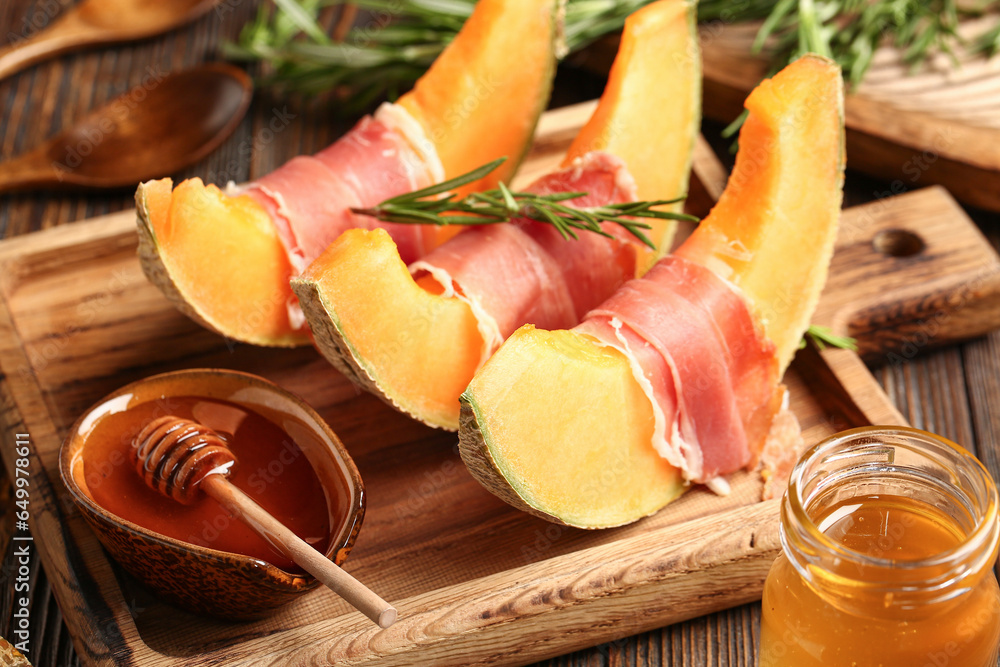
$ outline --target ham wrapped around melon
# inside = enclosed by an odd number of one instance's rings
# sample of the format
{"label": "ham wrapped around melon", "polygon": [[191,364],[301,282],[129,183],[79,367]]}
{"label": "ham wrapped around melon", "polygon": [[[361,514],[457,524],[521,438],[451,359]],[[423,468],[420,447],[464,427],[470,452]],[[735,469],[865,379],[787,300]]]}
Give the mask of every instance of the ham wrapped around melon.
{"label": "ham wrapped around melon", "polygon": [[415,261],[434,245],[437,229],[433,227],[380,222],[368,216],[353,214],[350,209],[371,206],[385,199],[429,186],[445,180],[445,172],[435,149],[421,127],[403,107],[385,102],[373,116],[366,116],[347,133],[329,147],[312,156],[298,156],[271,173],[235,191],[247,194],[266,209],[277,228],[279,237],[295,272],[300,273],[347,229],[380,227],[387,229],[406,261]]}
{"label": "ham wrapped around melon", "polygon": [[772,456],[779,467],[797,444],[795,419],[784,405],[785,392],[779,381],[805,331],[824,284],[836,234],[843,186],[843,95],[840,68],[828,59],[806,55],[757,87],[745,102],[749,113],[741,131],[736,164],[718,204],[674,254],[660,260],[643,278],[628,282],[573,329],[547,331],[529,326],[518,329],[478,372],[462,396],[460,452],[470,471],[486,488],[513,505],[553,521],[588,528],[617,526],[653,513],[681,494],[693,482],[703,482],[724,493],[728,474],[756,465],[761,456]]}
{"label": "ham wrapped around melon", "polygon": [[[421,260],[410,264],[410,271],[418,280],[426,273],[440,284],[443,296],[456,298],[468,304],[475,315],[483,341],[482,358],[484,362],[514,330],[526,322],[545,328],[569,328],[578,322],[586,312],[606,299],[636,272],[637,240],[617,225],[603,222],[603,229],[616,238],[584,233],[578,240],[567,242],[553,226],[524,218],[509,223],[474,227],[438,247]],[[585,195],[562,203],[582,208],[636,200],[636,185],[622,160],[602,151],[594,151],[574,160],[569,167],[540,178],[526,190],[540,194],[586,191]]]}
{"label": "ham wrapped around melon", "polygon": [[447,236],[432,227],[379,223],[349,211],[465,173],[470,168],[503,156],[511,157],[500,171],[469,187],[492,187],[499,178],[509,178],[529,145],[537,120],[546,104],[554,70],[560,17],[558,0],[480,0],[462,29],[415,86],[395,104],[385,104],[326,149],[312,156],[298,156],[277,170],[241,187],[231,186],[226,193],[195,178],[174,187],[169,178],[140,185],[136,194],[141,261],[146,274],[183,313],[230,339],[261,345],[292,346],[310,341],[289,283],[347,229],[379,227],[388,230],[407,262],[418,259]]}
{"label": "ham wrapped around melon", "polygon": [[778,364],[775,345],[765,337],[743,296],[709,269],[678,256],[669,256],[659,261],[642,279],[630,281],[605,302],[587,314],[575,331],[587,334],[627,356],[633,376],[650,399],[655,420],[652,446],[689,481],[707,483],[718,491],[727,490],[721,476],[746,467],[758,457],[784,393],[778,384]]}
{"label": "ham wrapped around melon", "polygon": [[[404,252],[383,235],[354,230],[342,236],[293,283],[320,351],[339,369],[391,405],[428,424],[452,430],[458,429],[459,396],[478,369],[516,328],[528,322],[545,328],[568,328],[651,262],[649,250],[617,225],[605,223],[603,229],[614,238],[581,231],[577,240],[566,240],[552,226],[523,218],[510,223],[470,228],[407,266]],[[537,193],[586,192],[587,196],[561,203],[584,207],[646,199],[677,199],[686,193],[692,153],[700,119],[700,76],[694,6],[682,0],[660,0],[629,16],[607,88],[593,115],[571,146],[562,169],[538,180],[527,189]],[[670,245],[673,221],[654,220],[650,236],[662,246]]]}

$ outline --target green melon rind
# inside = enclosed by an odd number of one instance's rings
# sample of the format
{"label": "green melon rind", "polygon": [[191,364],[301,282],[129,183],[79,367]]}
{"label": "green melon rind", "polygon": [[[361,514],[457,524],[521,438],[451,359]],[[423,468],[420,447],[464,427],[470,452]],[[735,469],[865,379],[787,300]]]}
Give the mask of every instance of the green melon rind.
{"label": "green melon rind", "polygon": [[[621,522],[596,524],[579,517],[560,516],[545,510],[522,486],[514,473],[503,465],[503,458],[495,455],[498,448],[484,424],[479,406],[471,386],[460,396],[459,446],[462,459],[472,475],[489,491],[517,509],[552,522],[573,527],[586,529],[609,528],[628,524],[655,513],[680,496],[686,487],[680,487],[669,493],[660,501],[653,502],[644,511]],[[687,2],[686,18],[688,26],[688,33],[697,49],[697,24],[695,3]],[[694,157],[694,147],[698,134],[698,128],[695,124],[689,138],[687,170],[689,174]],[[669,252],[669,243],[662,243],[650,261],[650,265]],[[700,118],[700,95],[694,95],[694,118]],[[700,77],[696,77],[695,84],[699,90],[701,86]],[[695,67],[700,74],[700,65]]]}
{"label": "green melon rind", "polygon": [[[640,510],[625,516],[621,520],[607,521],[590,512],[583,512],[572,515],[555,513],[536,500],[521,482],[518,475],[505,464],[498,445],[491,434],[471,385],[460,397],[459,451],[464,463],[472,476],[489,491],[515,508],[554,523],[582,529],[598,529],[611,528],[629,524],[654,514],[681,495],[687,487],[682,483],[665,490],[661,497],[652,500]],[[580,345],[593,345],[595,349],[603,347],[588,336],[580,335]],[[546,335],[543,330],[536,334]]]}
{"label": "green melon rind", "polygon": [[589,526],[577,526],[564,520],[560,517],[534,506],[517,491],[512,480],[505,476],[493,455],[488,431],[480,426],[482,422],[474,395],[467,390],[460,398],[459,452],[463,462],[472,476],[491,493],[515,508],[554,523],[568,526],[584,528]]}
{"label": "green melon rind", "polygon": [[393,408],[431,427],[454,431],[458,425],[413,408],[408,402],[387,393],[383,388],[386,383],[380,382],[376,371],[352,343],[344,328],[335,308],[324,295],[321,286],[316,280],[304,275],[291,280],[292,290],[296,295],[310,325],[315,345],[328,362],[360,388],[374,395]]}
{"label": "green melon rind", "polygon": [[188,300],[176,282],[162,256],[150,218],[145,183],[140,183],[135,194],[137,221],[138,243],[138,255],[143,272],[149,281],[160,289],[174,307],[201,326],[219,335],[229,339],[266,347],[298,347],[306,344],[310,341],[305,334],[275,338],[255,336],[235,335]]}

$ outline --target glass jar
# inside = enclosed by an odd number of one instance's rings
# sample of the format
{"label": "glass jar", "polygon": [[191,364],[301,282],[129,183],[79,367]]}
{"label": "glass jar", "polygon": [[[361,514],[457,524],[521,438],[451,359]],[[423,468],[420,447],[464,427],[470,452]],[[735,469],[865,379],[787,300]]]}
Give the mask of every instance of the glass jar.
{"label": "glass jar", "polygon": [[836,434],[809,450],[793,469],[780,511],[783,552],[770,569],[764,588],[760,654],[760,667],[996,667],[1000,642],[1000,589],[993,571],[1000,533],[997,487],[982,464],[959,446],[939,436],[906,427],[867,427]]}

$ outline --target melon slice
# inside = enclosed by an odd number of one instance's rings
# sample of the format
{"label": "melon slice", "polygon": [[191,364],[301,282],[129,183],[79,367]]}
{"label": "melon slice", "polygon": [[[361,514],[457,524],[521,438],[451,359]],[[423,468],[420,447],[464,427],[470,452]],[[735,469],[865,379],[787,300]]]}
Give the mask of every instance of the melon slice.
{"label": "melon slice", "polygon": [[[257,345],[288,346],[309,343],[308,331],[289,322],[286,304],[292,296],[288,283],[293,274],[288,262],[274,258],[283,250],[264,209],[245,196],[230,201],[215,188],[196,179],[180,184],[171,199],[169,178],[140,185],[136,193],[143,271],[180,310],[208,328],[228,338]],[[547,104],[555,67],[560,2],[556,0],[480,0],[460,32],[399,104],[413,116],[436,149],[447,177],[459,175],[502,156],[511,157],[494,176],[468,188],[490,187],[498,177],[508,181],[530,144],[538,118]],[[450,227],[435,233],[438,244],[456,233]]]}
{"label": "melon slice", "polygon": [[[473,382],[472,397],[489,397],[488,410],[462,410],[461,443],[462,456],[478,480],[498,496],[522,510],[550,520],[555,517],[567,525],[586,527],[611,527],[627,522],[622,517],[642,517],[653,513],[684,492],[682,475],[649,445],[653,436],[653,411],[640,386],[635,382],[622,355],[612,348],[595,345],[590,337],[568,330],[545,331],[526,325],[514,333],[497,353],[503,356],[499,362],[490,361]],[[518,441],[524,446],[504,447],[502,456],[493,456],[486,448],[487,439],[468,435],[502,433],[503,443]],[[476,474],[481,461],[491,461],[490,475]],[[568,391],[570,404],[564,404],[563,397],[550,391]],[[622,405],[631,407],[611,414]]]}
{"label": "melon slice", "polygon": [[[636,182],[638,198],[642,200],[673,199],[687,195],[692,156],[701,118],[701,73],[695,5],[689,0],[649,4],[628,17],[617,54],[611,69],[608,82],[595,113],[577,136],[568,151],[564,165],[590,151],[603,150],[622,158]],[[669,251],[677,222],[666,220],[645,220],[654,227],[647,233],[658,249],[655,253],[643,247],[639,263],[640,273],[649,267],[658,255]],[[684,204],[678,203],[664,209],[680,212]]]}
{"label": "melon slice", "polygon": [[[767,335],[777,345],[780,371],[784,372],[794,355],[820,297],[832,255],[841,205],[845,155],[843,133],[830,130],[831,118],[843,116],[841,91],[831,83],[830,65],[824,58],[806,55],[773,79],[762,82],[745,103],[750,113],[740,132],[740,154],[724,191],[709,217],[676,252],[708,267],[737,286],[754,306]],[[779,122],[770,115],[782,114]]]}
{"label": "melon slice", "polygon": [[[627,357],[586,335],[570,331],[545,332],[522,326],[478,372],[463,395],[459,451],[474,477],[510,504],[553,521],[586,528],[610,527],[636,521],[667,503],[684,488],[674,470],[651,467],[652,406],[635,381]],[[842,83],[839,67],[822,57],[805,56],[760,85],[746,100],[750,115],[740,135],[740,150],[723,199],[678,252],[719,269],[742,289],[765,324],[767,334],[782,352],[795,346],[817,300],[832,253],[840,207],[844,159],[843,140]]]}
{"label": "melon slice", "polygon": [[555,69],[561,6],[559,0],[479,0],[457,36],[438,57],[430,68],[398,102],[419,122],[435,147],[447,179],[459,176],[500,157],[509,157],[503,165],[480,181],[466,187],[466,191],[492,188],[500,180],[509,182],[530,145],[538,119],[546,107]]}
{"label": "melon slice", "polygon": [[207,328],[234,339],[259,345],[292,346],[308,343],[307,332],[292,328],[288,321],[287,303],[294,298],[287,281],[292,269],[268,213],[249,196],[228,197],[213,185],[205,186],[198,178],[185,181],[172,190],[172,181],[168,178],[140,184],[136,194],[140,260],[148,279],[158,286],[178,309]]}
{"label": "melon slice", "polygon": [[[344,235],[305,274],[292,282],[321,351],[338,368],[348,368],[360,385],[416,419],[436,427],[457,431],[459,419],[459,396],[485,358],[484,339],[475,325],[471,308],[459,299],[434,293],[408,299],[393,298],[383,304],[372,292],[417,295],[417,285],[404,267],[394,246],[360,234]],[[699,120],[700,80],[693,4],[680,0],[661,0],[632,15],[626,23],[621,52],[611,72],[607,90],[594,115],[570,149],[566,162],[591,150],[608,150],[624,160],[645,198],[673,198],[686,193],[688,172]],[[335,262],[357,267],[356,274],[334,267]],[[656,230],[661,239],[672,235],[672,227]],[[430,301],[441,302],[432,309],[427,305]]]}
{"label": "melon slice", "polygon": [[[422,417],[426,424],[457,429],[457,398],[480,363],[482,345],[456,346],[450,342],[456,335],[461,341],[478,338],[477,320],[464,302],[451,298],[442,298],[414,282],[388,234],[383,230],[347,230],[292,284],[309,321],[316,344],[339,371],[399,410]],[[369,323],[406,316],[408,326],[394,330],[394,337],[386,339],[385,332]],[[377,385],[372,377],[381,378]]]}

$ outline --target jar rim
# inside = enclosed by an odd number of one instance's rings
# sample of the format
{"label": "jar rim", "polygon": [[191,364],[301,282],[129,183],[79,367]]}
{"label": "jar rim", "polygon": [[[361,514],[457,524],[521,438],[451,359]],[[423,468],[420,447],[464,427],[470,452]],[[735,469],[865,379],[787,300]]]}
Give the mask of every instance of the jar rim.
{"label": "jar rim", "polygon": [[[877,425],[852,429],[829,436],[806,451],[792,468],[782,510],[783,517],[789,511],[811,545],[863,565],[878,568],[912,570],[934,567],[968,558],[988,540],[996,540],[998,529],[998,491],[994,480],[983,464],[967,450],[947,439],[929,432],[907,426]],[[876,439],[880,436],[895,436],[941,447],[971,467],[982,484],[986,494],[983,511],[975,515],[976,522],[962,542],[955,546],[925,558],[910,560],[899,560],[866,554],[849,548],[824,533],[808,513],[803,492],[806,481],[805,476],[811,464],[821,459],[822,455],[854,440]],[[782,541],[787,552],[788,544],[783,520]],[[989,554],[993,550],[984,550]]]}

